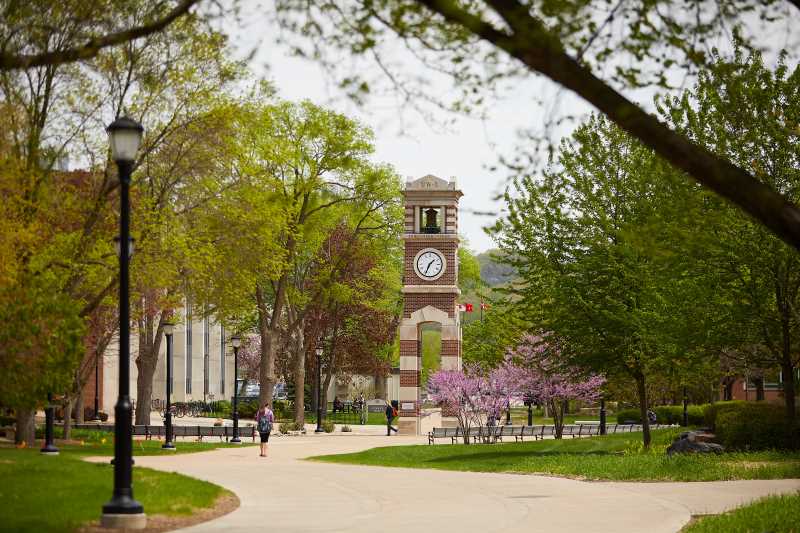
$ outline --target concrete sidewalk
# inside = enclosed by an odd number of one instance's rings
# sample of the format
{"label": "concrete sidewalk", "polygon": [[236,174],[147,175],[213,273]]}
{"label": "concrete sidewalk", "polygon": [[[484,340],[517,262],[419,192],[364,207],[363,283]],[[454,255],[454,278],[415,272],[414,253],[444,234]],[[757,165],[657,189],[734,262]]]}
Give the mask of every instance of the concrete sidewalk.
{"label": "concrete sidewalk", "polygon": [[439,531],[478,532],[533,532],[542,531],[608,533],[630,532],[669,533],[678,531],[695,514],[724,511],[763,495],[800,490],[800,480],[750,481],[700,483],[639,483],[587,482],[544,476],[438,471],[328,464],[299,460],[312,455],[353,452],[378,446],[425,443],[422,437],[364,437],[354,438],[281,437],[270,444],[270,458],[258,458],[258,448],[222,449],[204,453],[173,456],[137,457],[137,465],[178,472],[213,482],[232,490],[241,500],[240,508],[224,517],[184,530],[194,532],[234,531],[393,532]]}

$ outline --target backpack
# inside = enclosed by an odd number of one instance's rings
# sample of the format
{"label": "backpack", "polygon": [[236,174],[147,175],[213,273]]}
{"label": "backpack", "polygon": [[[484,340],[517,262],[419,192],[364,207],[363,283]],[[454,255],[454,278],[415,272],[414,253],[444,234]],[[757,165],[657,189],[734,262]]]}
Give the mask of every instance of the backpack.
{"label": "backpack", "polygon": [[393,407],[392,408],[392,418],[397,417],[398,413],[397,409]]}
{"label": "backpack", "polygon": [[267,433],[271,432],[272,428],[272,422],[267,414],[268,413],[264,413],[259,417],[258,424],[258,428],[257,428],[260,433]]}

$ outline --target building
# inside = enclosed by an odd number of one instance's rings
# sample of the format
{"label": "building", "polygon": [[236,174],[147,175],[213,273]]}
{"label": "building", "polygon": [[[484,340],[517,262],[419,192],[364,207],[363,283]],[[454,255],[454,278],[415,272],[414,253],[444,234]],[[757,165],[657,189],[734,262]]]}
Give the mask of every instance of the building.
{"label": "building", "polygon": [[[190,303],[185,308],[176,311],[176,319],[173,337],[173,377],[172,402],[186,402],[196,400],[229,400],[233,397],[234,371],[234,358],[228,339],[229,335],[221,324],[216,323],[214,319],[194,316]],[[101,412],[112,414],[117,400],[119,367],[118,339],[114,339],[104,353],[99,374],[100,388],[99,405]],[[166,339],[162,339],[159,356],[153,380],[152,400],[166,400]],[[132,400],[136,401],[138,372],[135,362],[138,348],[138,334],[134,328],[131,333],[131,365],[130,390]],[[94,380],[90,379],[84,390],[84,406],[92,407],[94,399]]]}

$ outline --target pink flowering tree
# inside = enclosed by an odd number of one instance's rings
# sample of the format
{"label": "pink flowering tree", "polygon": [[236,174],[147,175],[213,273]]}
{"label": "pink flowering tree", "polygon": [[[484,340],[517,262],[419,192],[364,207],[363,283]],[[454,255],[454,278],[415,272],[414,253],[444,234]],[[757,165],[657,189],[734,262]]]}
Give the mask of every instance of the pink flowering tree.
{"label": "pink flowering tree", "polygon": [[522,398],[522,392],[520,388],[520,377],[522,370],[517,366],[512,358],[507,356],[499,366],[493,369],[487,374],[485,386],[486,393],[483,397],[483,410],[487,416],[499,421],[502,417],[505,410],[510,408],[511,402],[516,401]]}
{"label": "pink flowering tree", "polygon": [[480,427],[482,418],[485,414],[486,380],[477,367],[469,366],[462,371],[440,370],[430,376],[428,382],[428,390],[431,400],[442,407],[444,412],[453,414],[457,419],[461,429],[464,443],[469,444],[469,433],[471,427]]}
{"label": "pink flowering tree", "polygon": [[602,376],[583,373],[579,368],[563,366],[559,360],[560,351],[556,342],[540,335],[526,335],[517,347],[509,352],[506,361],[511,361],[510,366],[515,369],[516,390],[524,396],[528,396],[538,403],[546,403],[553,415],[555,438],[560,439],[563,433],[564,415],[568,401],[575,400],[590,402],[599,399],[601,386],[606,382]]}

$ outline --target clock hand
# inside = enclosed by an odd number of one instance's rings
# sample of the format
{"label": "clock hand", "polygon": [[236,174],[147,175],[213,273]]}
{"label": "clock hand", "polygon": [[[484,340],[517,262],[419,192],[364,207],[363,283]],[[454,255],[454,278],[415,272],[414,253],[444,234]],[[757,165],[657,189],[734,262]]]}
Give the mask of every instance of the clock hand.
{"label": "clock hand", "polygon": [[436,260],[434,259],[428,264],[425,270],[424,274],[427,274],[431,266]]}

